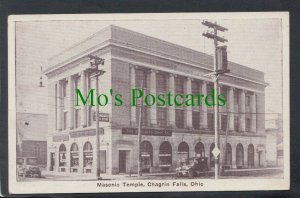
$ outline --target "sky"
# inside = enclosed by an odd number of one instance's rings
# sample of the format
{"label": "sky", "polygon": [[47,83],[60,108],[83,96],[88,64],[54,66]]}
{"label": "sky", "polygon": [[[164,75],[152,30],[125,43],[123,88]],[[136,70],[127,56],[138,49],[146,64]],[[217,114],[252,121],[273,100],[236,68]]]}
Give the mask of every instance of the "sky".
{"label": "sky", "polygon": [[[202,36],[202,33],[207,30],[207,27],[202,25],[200,19],[194,20],[190,19],[180,20],[160,20],[154,19],[143,20],[139,19],[131,20],[125,20],[69,21],[36,21],[16,22],[16,74],[17,112],[40,113],[47,113],[48,107],[48,102],[47,77],[43,75],[43,84],[47,87],[39,87],[39,83],[41,74],[41,67],[46,68],[48,63],[49,58],[111,24],[126,28],[140,33],[180,45],[209,54],[213,54],[213,41]],[[238,19],[216,20],[215,21],[229,30],[221,35],[228,39],[227,47],[229,61],[235,62],[261,71],[265,73],[265,81],[270,84],[266,89],[266,113],[282,113],[282,42],[281,19]]]}

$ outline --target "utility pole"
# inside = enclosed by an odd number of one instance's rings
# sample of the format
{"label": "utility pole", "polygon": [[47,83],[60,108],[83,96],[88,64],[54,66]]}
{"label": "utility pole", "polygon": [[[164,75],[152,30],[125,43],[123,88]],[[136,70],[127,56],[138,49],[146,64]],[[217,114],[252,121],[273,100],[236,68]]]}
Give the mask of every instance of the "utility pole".
{"label": "utility pole", "polygon": [[[142,132],[142,123],[143,107],[143,100],[141,97],[140,106],[139,112],[138,129],[138,175],[141,176],[142,176],[142,165],[141,152],[141,148]],[[143,80],[141,81],[142,91],[144,88],[144,81]]]}
{"label": "utility pole", "polygon": [[[88,59],[89,57],[91,61],[90,63],[91,67],[86,70],[92,75],[89,77],[94,78],[96,78],[96,95],[98,98],[99,92],[99,76],[103,75],[105,72],[105,71],[101,69],[99,71],[99,65],[104,65],[104,59],[100,58],[97,56],[92,55],[88,55]],[[101,179],[100,170],[100,144],[99,125],[99,106],[100,105],[96,104],[96,155],[96,178],[100,180]]]}
{"label": "utility pole", "polygon": [[214,107],[214,120],[215,142],[215,147],[212,152],[215,158],[215,179],[218,179],[219,175],[219,157],[220,153],[219,128],[219,119],[218,111],[219,113],[218,102],[218,79],[220,74],[222,74],[230,72],[227,68],[227,59],[226,46],[218,46],[218,42],[222,42],[223,43],[228,41],[228,40],[218,36],[218,31],[222,31],[223,32],[229,30],[226,28],[221,26],[216,23],[208,22],[209,21],[204,21],[201,23],[209,28],[211,28],[214,30],[212,32],[208,32],[208,31],[202,34],[204,36],[210,39],[214,40],[215,53],[214,54],[214,71],[211,73],[205,75],[205,76],[209,76],[213,78],[214,82],[214,89],[215,93],[214,102],[215,106]]}

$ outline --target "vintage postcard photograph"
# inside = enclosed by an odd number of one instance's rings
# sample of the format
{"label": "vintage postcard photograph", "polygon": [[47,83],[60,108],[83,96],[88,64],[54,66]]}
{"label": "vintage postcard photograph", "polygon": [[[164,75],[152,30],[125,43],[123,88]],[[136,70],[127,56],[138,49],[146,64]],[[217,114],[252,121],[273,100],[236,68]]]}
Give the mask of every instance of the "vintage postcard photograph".
{"label": "vintage postcard photograph", "polygon": [[255,13],[203,13],[113,14],[51,15],[13,15],[8,17],[9,78],[9,194],[136,192],[211,191],[276,190],[288,190],[290,183],[289,74],[289,12],[284,12]]}

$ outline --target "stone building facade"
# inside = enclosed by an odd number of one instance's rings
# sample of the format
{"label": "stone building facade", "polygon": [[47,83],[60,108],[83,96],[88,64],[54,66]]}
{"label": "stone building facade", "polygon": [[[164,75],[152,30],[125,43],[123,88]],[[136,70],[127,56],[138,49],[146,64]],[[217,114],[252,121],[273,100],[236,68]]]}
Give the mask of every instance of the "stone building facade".
{"label": "stone building facade", "polygon": [[[213,57],[203,53],[115,26],[109,26],[83,41],[75,45],[49,60],[49,65],[45,72],[48,78],[49,98],[49,108],[47,146],[47,170],[59,173],[96,173],[96,164],[95,106],[75,106],[76,97],[74,89],[79,88],[85,96],[91,88],[95,88],[95,81],[86,70],[90,65],[90,60],[86,57],[89,53],[105,59],[103,69],[107,72],[99,78],[99,93],[110,95],[110,88],[115,93],[122,94],[123,106],[115,106],[113,97],[106,106],[100,107],[100,112],[109,114],[109,122],[100,122],[100,171],[107,174],[137,172],[138,156],[138,146],[137,126],[139,115],[139,107],[132,106],[130,92],[132,88],[143,86],[147,93],[163,93],[169,91],[173,93],[201,93],[206,94],[212,90],[213,86],[212,79],[203,76],[213,70]],[[264,121],[265,91],[267,84],[264,80],[264,73],[235,63],[229,62],[230,73],[220,77],[220,91],[227,97],[227,104],[219,109],[220,113],[220,128],[221,162],[231,168],[245,168],[262,167],[266,165],[265,154],[265,125]],[[152,172],[172,171],[177,167],[178,163],[188,157],[201,156],[207,156],[212,169],[214,162],[211,152],[214,147],[214,131],[213,108],[205,105],[193,107],[159,107],[154,105],[150,108],[144,108],[143,117],[141,153],[143,161],[143,171]]]}

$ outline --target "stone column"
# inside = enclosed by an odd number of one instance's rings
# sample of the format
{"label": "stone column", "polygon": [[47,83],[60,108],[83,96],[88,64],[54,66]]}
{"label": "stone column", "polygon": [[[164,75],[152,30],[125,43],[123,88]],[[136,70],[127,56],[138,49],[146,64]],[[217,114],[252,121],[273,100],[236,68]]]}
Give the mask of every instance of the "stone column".
{"label": "stone column", "polygon": [[[87,96],[86,85],[86,75],[84,71],[82,71],[80,75],[81,75],[80,80],[81,80],[80,85],[82,87],[80,87],[82,95],[85,97]],[[81,110],[81,125],[82,127],[86,127],[87,125],[87,107],[86,105],[82,105]]]}
{"label": "stone column", "polygon": [[236,164],[236,146],[238,145],[235,144],[230,145],[232,146],[232,168],[236,168],[237,167]]}
{"label": "stone column", "polygon": [[74,91],[75,93],[74,86],[73,77],[71,76],[70,75],[68,79],[69,89],[69,94],[68,92],[69,98],[69,102],[70,100],[69,105],[69,128],[70,130],[74,128],[74,110],[75,106],[74,97]]}
{"label": "stone column", "polygon": [[[173,127],[177,126],[175,124],[175,104],[172,105],[174,106],[170,106],[169,109],[169,117],[168,115],[169,121],[169,125]],[[169,79],[169,90],[173,95],[175,92],[175,78],[174,74],[170,74]]]}
{"label": "stone column", "polygon": [[255,150],[254,153],[254,157],[255,155],[254,160],[254,167],[257,168],[259,167],[259,159],[260,151]]}
{"label": "stone column", "polygon": [[233,88],[231,87],[229,87],[228,95],[227,100],[228,106],[228,110],[230,113],[228,114],[229,118],[228,116],[229,126],[228,124],[229,128],[229,131],[234,131],[234,95]]}
{"label": "stone column", "polygon": [[[92,143],[93,147],[92,153],[93,157],[92,164],[92,168],[91,172],[94,173],[98,172],[97,171],[97,158],[98,160],[97,155],[98,152],[97,151],[96,141],[96,137],[95,140],[93,144]],[[101,143],[99,138],[99,151],[101,147]],[[99,152],[100,154],[100,151]],[[100,166],[100,163],[99,164]]]}
{"label": "stone column", "polygon": [[248,144],[245,144],[243,145],[244,149],[244,167],[248,167]]}
{"label": "stone column", "polygon": [[245,91],[243,90],[240,91],[239,100],[240,104],[239,105],[239,114],[240,112],[239,119],[239,129],[241,132],[245,132]]}
{"label": "stone column", "polygon": [[251,97],[250,95],[250,103],[251,107],[250,105],[251,117],[251,126],[250,131],[255,133],[256,131],[256,97],[255,93],[252,93]]}
{"label": "stone column", "polygon": [[[151,126],[157,126],[157,111],[156,102],[157,102],[156,100],[153,106],[151,106],[150,111],[150,122]],[[150,92],[151,94],[156,95],[156,75],[157,71],[151,70],[150,77]],[[152,100],[151,102],[153,102]]]}
{"label": "stone column", "polygon": [[[132,65],[130,67],[130,89],[134,89],[136,86],[136,82],[135,77],[136,77],[135,73],[136,67]],[[132,106],[131,104],[131,126],[136,126],[137,122],[136,117],[136,108],[137,110],[136,106]]]}
{"label": "stone column", "polygon": [[78,142],[78,146],[79,152],[78,151],[79,157],[79,159],[78,162],[79,160],[78,173],[83,173],[83,145],[82,144],[84,143],[79,144]]}
{"label": "stone column", "polygon": [[59,172],[59,157],[60,159],[59,154],[59,145],[57,145],[55,149],[55,162],[54,171]]}
{"label": "stone column", "polygon": [[70,152],[70,148],[69,144],[66,144],[66,166],[65,170],[66,168],[65,172],[71,172],[70,167],[71,167]]}
{"label": "stone column", "polygon": [[[200,119],[201,117],[201,122],[199,123],[201,123],[200,127],[204,129],[207,129],[208,125],[207,127],[207,107],[204,101],[203,99],[201,109],[201,114]],[[201,89],[202,95],[203,93],[206,97],[207,93],[207,82],[203,81],[201,84]]]}
{"label": "stone column", "polygon": [[57,84],[57,130],[61,131],[62,129],[62,117],[63,111],[62,96],[62,83],[60,80]]}
{"label": "stone column", "polygon": [[[186,114],[186,125],[184,125],[188,128],[192,128],[193,127],[192,122],[192,108],[194,107],[190,106],[188,106],[185,108]],[[192,80],[191,78],[187,78],[186,83],[186,94],[191,94],[192,92]]]}

